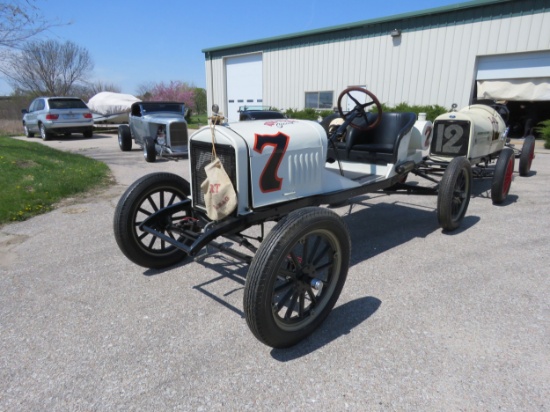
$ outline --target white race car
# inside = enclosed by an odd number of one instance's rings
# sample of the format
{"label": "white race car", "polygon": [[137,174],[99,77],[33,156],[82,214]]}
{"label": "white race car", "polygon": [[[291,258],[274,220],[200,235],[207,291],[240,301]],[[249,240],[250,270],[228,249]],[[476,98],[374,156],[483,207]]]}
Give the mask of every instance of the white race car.
{"label": "white race car", "polygon": [[[437,120],[433,128],[431,122],[416,119],[415,113],[384,113],[378,100],[369,90],[349,88],[341,93],[338,100],[340,119],[329,135],[318,122],[288,119],[259,120],[206,127],[195,132],[189,139],[190,182],[174,174],[156,173],[145,176],[130,186],[120,199],[114,215],[114,234],[121,251],[134,263],[149,268],[164,268],[208,250],[215,250],[250,264],[244,292],[244,312],[251,331],[262,343],[279,348],[292,346],[313,332],[335,305],[346,279],[350,258],[350,239],[347,228],[340,215],[320,205],[337,204],[368,192],[391,190],[437,194],[437,218],[444,231],[458,228],[468,207],[472,186],[472,162],[490,162],[504,152],[505,128],[502,119],[494,109],[473,107],[469,112],[458,112]],[[207,177],[205,168],[213,159],[213,139],[216,156],[221,160],[236,193],[236,206],[229,216],[218,220],[209,219],[202,185]],[[502,167],[497,161],[493,187],[499,193],[495,200],[500,201],[510,182],[510,161],[507,153]],[[404,181],[410,172],[427,179],[429,186],[407,185]],[[468,149],[467,137],[483,144],[489,153]],[[256,224],[261,227],[261,235],[254,239],[243,232]],[[344,97],[357,103],[349,113],[341,110]],[[277,223],[264,238],[264,224],[267,220]],[[241,247],[238,251],[217,238],[224,238]],[[367,102],[358,101],[357,93],[365,93]],[[369,113],[366,108],[376,105],[378,114]],[[242,253],[243,246],[252,253]]]}

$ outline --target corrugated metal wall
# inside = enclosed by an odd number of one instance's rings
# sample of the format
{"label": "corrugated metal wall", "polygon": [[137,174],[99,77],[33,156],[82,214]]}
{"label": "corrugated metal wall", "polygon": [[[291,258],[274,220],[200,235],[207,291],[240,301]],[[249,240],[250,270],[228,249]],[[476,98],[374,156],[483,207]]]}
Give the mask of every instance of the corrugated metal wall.
{"label": "corrugated metal wall", "polygon": [[[546,0],[522,0],[490,5],[433,15],[427,15],[363,26],[357,26],[300,37],[289,38],[208,53],[206,63],[207,80],[213,78],[217,81],[207,83],[210,97],[224,101],[223,68],[223,56],[263,50],[263,93],[264,103],[283,109],[304,107],[304,96],[307,91],[334,91],[334,106],[340,91],[351,85],[365,86],[377,95],[382,102],[393,105],[403,102],[414,104],[439,104],[448,108],[453,102],[463,106],[469,103],[475,79],[477,56],[543,50],[550,50],[550,3]],[[394,27],[403,31],[401,37],[393,38],[388,34]]]}

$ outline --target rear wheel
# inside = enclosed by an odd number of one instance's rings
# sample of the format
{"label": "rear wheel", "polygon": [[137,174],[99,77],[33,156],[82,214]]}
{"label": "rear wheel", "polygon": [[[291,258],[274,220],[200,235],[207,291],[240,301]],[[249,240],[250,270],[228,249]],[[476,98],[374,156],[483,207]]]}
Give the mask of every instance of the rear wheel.
{"label": "rear wheel", "polygon": [[335,304],[344,285],[349,266],[350,254],[350,241],[348,231],[343,221],[336,213],[324,208],[310,207],[293,211],[277,224],[261,244],[251,264],[247,277],[244,294],[244,308],[247,324],[252,332],[262,343],[275,348],[282,348],[292,346],[311,334],[328,315]]}
{"label": "rear wheel", "polygon": [[155,162],[156,160],[156,151],[155,144],[152,138],[145,138],[143,147],[144,153],[144,157],[147,162]]}
{"label": "rear wheel", "polygon": [[504,148],[499,155],[495,168],[491,189],[491,197],[494,204],[501,204],[506,198],[510,189],[512,181],[514,168],[515,158],[513,150],[509,148]]}
{"label": "rear wheel", "polygon": [[519,172],[520,176],[528,176],[530,172],[533,159],[536,157],[534,152],[535,148],[535,136],[527,136],[524,141],[521,153],[519,159]]}
{"label": "rear wheel", "polygon": [[472,172],[470,163],[463,157],[457,157],[450,162],[440,182],[437,203],[437,211],[439,224],[445,230],[451,231],[457,229],[460,225],[465,215],[470,199],[472,184]]}
{"label": "rear wheel", "polygon": [[52,136],[52,134],[46,130],[45,126],[43,124],[39,124],[39,129],[42,140],[46,141],[50,139]]}
{"label": "rear wheel", "polygon": [[[161,268],[173,265],[183,260],[188,254],[154,235],[140,229],[139,225],[148,217],[159,210],[186,199],[190,193],[190,187],[188,182],[179,176],[169,173],[153,173],[145,176],[135,182],[128,188],[119,201],[116,208],[114,218],[114,233],[117,244],[126,257],[138,265],[149,268]],[[155,229],[175,239],[174,234],[167,228],[173,221],[183,219],[190,215],[190,211],[180,211],[168,217],[163,226]]]}
{"label": "rear wheel", "polygon": [[83,137],[86,138],[92,138],[93,136],[93,127],[92,127],[88,129],[83,132]]}
{"label": "rear wheel", "polygon": [[132,147],[132,140],[130,128],[128,125],[120,125],[118,128],[118,143],[121,150],[122,151],[130,151]]}

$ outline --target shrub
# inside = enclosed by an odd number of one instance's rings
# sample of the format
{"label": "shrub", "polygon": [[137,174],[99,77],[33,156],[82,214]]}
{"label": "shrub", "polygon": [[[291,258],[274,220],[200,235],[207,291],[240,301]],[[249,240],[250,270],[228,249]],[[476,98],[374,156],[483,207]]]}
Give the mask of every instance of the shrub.
{"label": "shrub", "polygon": [[[442,106],[436,105],[410,105],[407,103],[403,102],[393,107],[382,103],[382,110],[386,112],[413,112],[417,114],[422,113],[426,113],[427,120],[434,121],[436,117],[449,111],[449,110]],[[376,112],[376,108],[372,111]]]}
{"label": "shrub", "polygon": [[550,149],[550,119],[549,119],[539,123],[535,129],[536,132],[541,134],[541,136],[545,139],[545,143],[544,146],[546,149]]}
{"label": "shrub", "polygon": [[[381,104],[383,112],[413,112],[417,114],[422,113],[426,113],[427,120],[434,121],[436,117],[449,111],[449,110],[444,107],[437,105],[414,105],[412,106],[403,102],[393,107],[383,103]],[[307,108],[303,110],[287,109],[285,115],[289,118],[296,119],[317,120],[319,117],[324,118],[334,113],[334,110],[328,110],[318,111],[311,108]],[[376,112],[376,106],[371,106],[373,112]]]}
{"label": "shrub", "polygon": [[319,114],[315,109],[311,108],[307,108],[299,111],[294,109],[287,109],[285,113],[286,116],[291,119],[317,120],[319,116]]}
{"label": "shrub", "polygon": [[319,111],[319,116],[321,116],[321,118],[324,118],[334,113],[334,110],[324,110],[320,112]]}

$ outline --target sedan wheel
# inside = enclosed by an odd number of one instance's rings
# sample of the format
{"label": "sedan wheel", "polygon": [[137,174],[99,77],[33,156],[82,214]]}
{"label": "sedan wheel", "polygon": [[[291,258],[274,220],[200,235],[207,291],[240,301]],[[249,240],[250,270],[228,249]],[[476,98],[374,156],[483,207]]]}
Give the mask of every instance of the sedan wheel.
{"label": "sedan wheel", "polygon": [[41,125],[39,126],[41,138],[45,141],[50,139],[51,138],[51,134],[48,132],[47,131],[43,124],[39,124]]}
{"label": "sedan wheel", "polygon": [[27,125],[25,123],[24,128],[24,132],[26,137],[29,138],[34,137],[34,133],[30,131]]}

